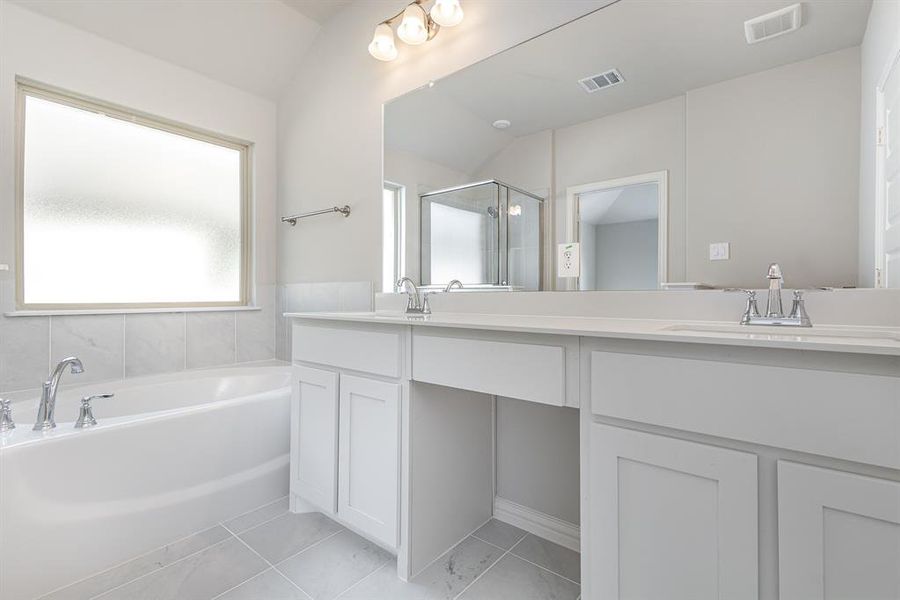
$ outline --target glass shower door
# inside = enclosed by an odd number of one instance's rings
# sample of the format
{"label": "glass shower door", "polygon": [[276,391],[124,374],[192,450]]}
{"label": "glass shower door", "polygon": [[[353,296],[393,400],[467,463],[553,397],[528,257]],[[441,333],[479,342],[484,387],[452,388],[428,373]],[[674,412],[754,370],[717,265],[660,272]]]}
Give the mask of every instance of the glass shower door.
{"label": "glass shower door", "polygon": [[500,229],[501,217],[499,184],[492,182],[429,194],[421,195],[421,263],[422,267],[421,284],[426,285],[444,285],[457,278],[465,285],[498,285],[500,281]]}

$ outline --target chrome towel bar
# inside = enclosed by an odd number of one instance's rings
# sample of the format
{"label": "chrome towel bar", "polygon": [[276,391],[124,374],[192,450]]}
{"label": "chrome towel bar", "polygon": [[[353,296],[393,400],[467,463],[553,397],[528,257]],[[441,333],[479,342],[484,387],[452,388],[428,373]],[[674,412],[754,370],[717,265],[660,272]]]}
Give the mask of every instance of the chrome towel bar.
{"label": "chrome towel bar", "polygon": [[332,213],[341,213],[344,217],[348,217],[351,213],[351,209],[349,205],[344,205],[342,208],[337,206],[325,209],[283,217],[281,219],[282,222],[286,222],[293,226],[297,225],[297,220],[308,217]]}

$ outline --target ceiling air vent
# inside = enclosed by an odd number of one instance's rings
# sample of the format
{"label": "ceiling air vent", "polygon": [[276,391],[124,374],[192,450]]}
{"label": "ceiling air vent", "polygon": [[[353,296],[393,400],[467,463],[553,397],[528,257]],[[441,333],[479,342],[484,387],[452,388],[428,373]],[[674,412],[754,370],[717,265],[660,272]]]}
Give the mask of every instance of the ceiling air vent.
{"label": "ceiling air vent", "polygon": [[744,22],[745,35],[748,45],[771,39],[796,30],[801,26],[801,4],[798,3],[776,11],[748,20]]}
{"label": "ceiling air vent", "polygon": [[616,68],[611,70],[595,75],[584,78],[578,82],[586,92],[590,93],[622,83],[624,79],[621,74]]}

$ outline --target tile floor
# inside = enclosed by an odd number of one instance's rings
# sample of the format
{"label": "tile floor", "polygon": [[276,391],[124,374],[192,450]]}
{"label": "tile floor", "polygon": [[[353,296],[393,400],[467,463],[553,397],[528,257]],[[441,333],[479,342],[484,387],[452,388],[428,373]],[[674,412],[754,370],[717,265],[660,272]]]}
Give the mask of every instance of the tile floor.
{"label": "tile floor", "polygon": [[492,519],[406,584],[396,577],[396,560],[382,549],[318,513],[290,514],[284,498],[45,596],[42,600],[371,600],[482,600],[578,600],[580,591],[579,554],[504,523]]}

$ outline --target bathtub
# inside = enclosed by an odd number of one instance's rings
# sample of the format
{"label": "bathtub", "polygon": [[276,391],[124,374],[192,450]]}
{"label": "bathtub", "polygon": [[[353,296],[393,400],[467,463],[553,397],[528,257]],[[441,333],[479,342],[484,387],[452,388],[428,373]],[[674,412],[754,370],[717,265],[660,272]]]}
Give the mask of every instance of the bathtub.
{"label": "bathtub", "polygon": [[[60,389],[56,410],[57,429],[47,433],[31,432],[38,399],[28,399],[12,404],[18,428],[0,438],[0,598],[7,600],[32,599],[226,519],[288,494],[290,370],[288,366],[269,365],[196,371]],[[116,397],[94,401],[95,428],[74,429],[82,395],[113,391]],[[62,383],[72,383],[76,376],[65,373]]]}

